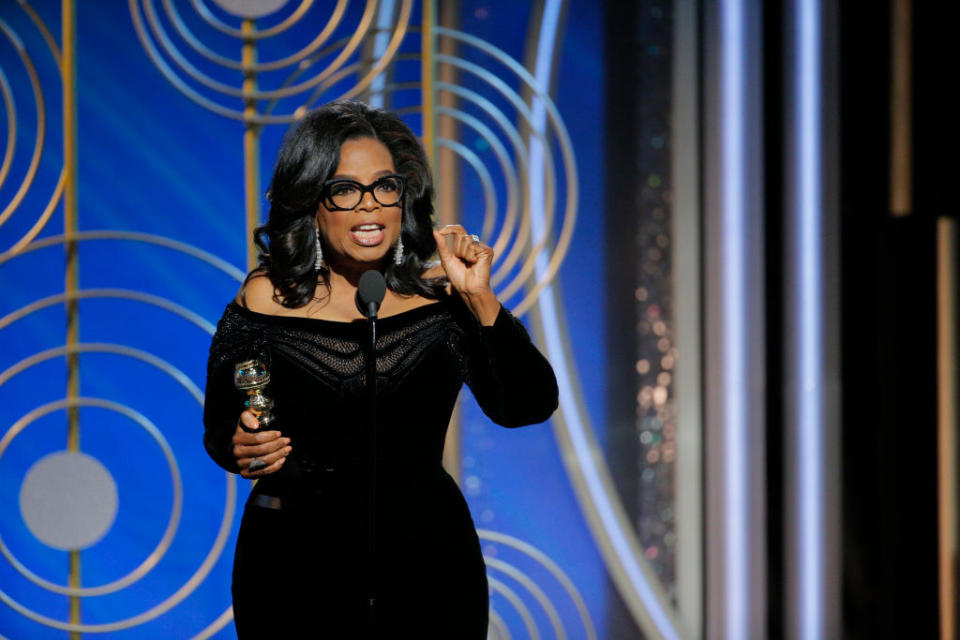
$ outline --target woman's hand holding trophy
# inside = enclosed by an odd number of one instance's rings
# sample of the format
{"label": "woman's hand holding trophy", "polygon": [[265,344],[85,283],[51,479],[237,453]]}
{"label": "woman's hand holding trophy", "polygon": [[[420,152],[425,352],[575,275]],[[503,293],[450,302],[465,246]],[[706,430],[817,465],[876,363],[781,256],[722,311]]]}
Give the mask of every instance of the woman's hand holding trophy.
{"label": "woman's hand holding trophy", "polygon": [[270,380],[269,372],[262,361],[254,359],[238,363],[235,368],[234,381],[237,388],[246,392],[249,397],[245,403],[246,409],[242,412],[233,437],[233,453],[241,470],[240,475],[246,478],[253,478],[274,473],[282,467],[292,449],[289,438],[285,437],[277,430],[268,430],[274,421],[274,416],[272,412],[273,400],[265,395],[264,391]]}

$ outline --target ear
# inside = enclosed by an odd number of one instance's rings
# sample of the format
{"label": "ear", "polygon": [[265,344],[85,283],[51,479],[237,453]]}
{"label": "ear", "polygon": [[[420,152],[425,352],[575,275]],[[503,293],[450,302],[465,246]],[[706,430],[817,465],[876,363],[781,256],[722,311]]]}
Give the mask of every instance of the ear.
{"label": "ear", "polygon": [[326,235],[324,229],[324,225],[323,221],[322,214],[318,213],[313,219],[315,228],[314,235],[319,235],[322,243],[326,244]]}

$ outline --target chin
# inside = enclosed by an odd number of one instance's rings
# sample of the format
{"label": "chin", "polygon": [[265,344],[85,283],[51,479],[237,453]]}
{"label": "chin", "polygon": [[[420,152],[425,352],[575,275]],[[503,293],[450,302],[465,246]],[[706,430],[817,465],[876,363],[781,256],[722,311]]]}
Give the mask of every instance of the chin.
{"label": "chin", "polygon": [[355,263],[375,267],[379,266],[387,257],[389,247],[376,246],[378,247],[362,248],[355,249],[347,253],[346,258]]}

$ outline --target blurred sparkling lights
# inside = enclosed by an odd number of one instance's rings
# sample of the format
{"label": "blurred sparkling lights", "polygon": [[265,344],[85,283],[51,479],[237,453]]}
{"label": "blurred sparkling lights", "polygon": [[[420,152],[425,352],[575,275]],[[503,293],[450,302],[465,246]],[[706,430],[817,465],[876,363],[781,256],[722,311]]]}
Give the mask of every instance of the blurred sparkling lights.
{"label": "blurred sparkling lights", "polygon": [[640,477],[637,494],[637,531],[647,559],[674,601],[676,597],[676,572],[675,559],[676,533],[674,512],[675,490],[675,463],[677,455],[674,388],[676,356],[672,267],[671,144],[669,121],[664,115],[670,113],[672,40],[669,4],[656,3],[650,9],[651,20],[641,20],[640,41],[648,55],[642,62],[641,76],[646,80],[638,95],[640,136],[638,164],[641,189],[637,189],[635,246],[637,252],[635,296],[636,302],[636,429],[639,446],[637,464]]}

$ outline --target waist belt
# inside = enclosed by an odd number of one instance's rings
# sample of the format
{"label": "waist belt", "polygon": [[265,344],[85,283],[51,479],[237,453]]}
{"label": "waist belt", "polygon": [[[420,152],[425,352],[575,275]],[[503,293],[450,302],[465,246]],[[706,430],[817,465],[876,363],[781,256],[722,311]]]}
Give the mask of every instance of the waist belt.
{"label": "waist belt", "polygon": [[278,510],[282,510],[282,500],[278,497],[261,494],[256,494],[252,499],[253,504],[260,507]]}

